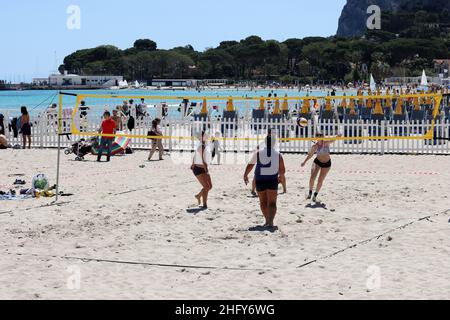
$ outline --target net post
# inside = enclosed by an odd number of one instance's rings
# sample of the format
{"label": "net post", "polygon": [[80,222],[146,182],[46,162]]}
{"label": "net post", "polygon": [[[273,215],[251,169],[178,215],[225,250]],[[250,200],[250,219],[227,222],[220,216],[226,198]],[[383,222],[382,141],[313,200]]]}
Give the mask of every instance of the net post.
{"label": "net post", "polygon": [[59,186],[60,166],[60,154],[61,144],[62,124],[62,96],[61,91],[59,94],[59,98],[58,119],[58,138],[57,136],[58,141],[57,162],[56,184],[56,197],[55,201],[57,202],[59,199]]}

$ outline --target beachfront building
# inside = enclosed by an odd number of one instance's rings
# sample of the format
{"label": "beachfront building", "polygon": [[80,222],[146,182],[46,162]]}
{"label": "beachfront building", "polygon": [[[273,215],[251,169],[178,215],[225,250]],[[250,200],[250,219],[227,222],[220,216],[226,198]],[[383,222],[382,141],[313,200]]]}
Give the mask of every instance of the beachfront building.
{"label": "beachfront building", "polygon": [[153,79],[151,82],[151,86],[156,87],[196,87],[199,81],[200,80],[190,79]]}
{"label": "beachfront building", "polygon": [[442,78],[448,78],[450,74],[449,75],[450,65],[450,59],[436,59],[432,62],[434,62],[434,67],[436,74],[441,75]]}
{"label": "beachfront building", "polygon": [[69,74],[66,72],[63,74],[53,74],[46,78],[36,78],[32,80],[34,85],[58,87],[62,87],[66,86],[71,87],[85,87],[90,88],[103,87],[107,88],[108,87],[117,86],[119,82],[123,81],[123,76],[82,76],[74,74]]}

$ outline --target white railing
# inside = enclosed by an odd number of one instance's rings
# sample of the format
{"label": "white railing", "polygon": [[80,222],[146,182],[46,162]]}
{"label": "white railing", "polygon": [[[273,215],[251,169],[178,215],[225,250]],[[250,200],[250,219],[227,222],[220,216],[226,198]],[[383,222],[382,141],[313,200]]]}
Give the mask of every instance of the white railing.
{"label": "white railing", "polygon": [[[226,152],[252,152],[263,141],[269,127],[281,138],[310,138],[315,136],[317,128],[311,123],[304,130],[291,120],[284,120],[277,122],[257,119],[247,120],[218,120],[202,122],[185,119],[184,120],[166,119],[161,125],[164,135],[172,137],[163,141],[164,147],[170,151],[193,151],[196,145],[195,139],[185,139],[193,136],[198,137],[203,129],[211,136],[218,134],[229,139],[220,142],[222,150]],[[319,129],[327,135],[335,135],[342,132],[348,140],[335,142],[332,149],[333,153],[340,154],[425,154],[450,155],[450,142],[442,140],[406,140],[402,139],[388,140],[372,140],[352,141],[350,137],[365,136],[421,136],[430,129],[430,122],[417,122],[363,121],[359,120],[340,124],[324,121],[318,125]],[[57,148],[57,125],[56,120],[43,117],[38,120],[34,119],[32,129],[32,146],[36,148]],[[312,145],[312,141],[289,140],[279,143],[280,151],[287,153],[306,153]],[[450,138],[450,122],[446,120],[440,120],[435,127],[435,135],[444,138]],[[150,118],[136,122],[136,127],[131,134],[146,136],[151,124]],[[130,146],[134,149],[150,149],[151,140],[143,138],[132,139]],[[9,116],[6,112],[5,117],[6,136],[11,144],[22,144],[21,135],[14,139],[13,132],[8,131],[8,122]],[[90,119],[88,124],[87,131],[96,132],[100,126],[100,119]],[[68,147],[82,137],[76,136],[70,136],[70,140],[66,137],[62,137],[62,147]],[[63,118],[63,131],[70,133],[71,118]],[[127,129],[125,133],[130,133]],[[248,140],[244,138],[253,138]]]}

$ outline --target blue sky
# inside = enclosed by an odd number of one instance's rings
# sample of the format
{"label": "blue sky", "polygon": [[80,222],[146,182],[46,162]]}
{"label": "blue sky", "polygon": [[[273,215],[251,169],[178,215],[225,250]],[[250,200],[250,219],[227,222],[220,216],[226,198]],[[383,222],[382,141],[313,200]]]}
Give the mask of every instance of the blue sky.
{"label": "blue sky", "polygon": [[[0,13],[0,34],[2,41],[2,48],[0,52],[0,79],[16,82],[29,81],[33,77],[46,76],[55,69],[56,63],[60,64],[65,56],[76,50],[106,44],[111,44],[123,49],[130,47],[137,38],[149,38],[157,42],[159,48],[166,49],[181,45],[192,44],[197,51],[216,46],[223,40],[239,40],[253,34],[258,35],[265,39],[275,39],[281,41],[290,38],[302,38],[306,36],[330,36],[336,33],[339,17],[346,0],[230,0],[224,1],[188,0],[69,0],[16,0],[12,1],[2,1]],[[66,27],[69,15],[66,11],[69,5],[78,5],[81,10],[81,30],[70,30]]]}

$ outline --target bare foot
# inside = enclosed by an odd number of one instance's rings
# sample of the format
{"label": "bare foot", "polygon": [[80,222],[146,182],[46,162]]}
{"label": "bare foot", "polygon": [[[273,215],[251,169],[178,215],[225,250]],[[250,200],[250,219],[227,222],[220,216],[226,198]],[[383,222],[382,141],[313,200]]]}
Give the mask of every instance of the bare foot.
{"label": "bare foot", "polygon": [[198,206],[202,205],[201,204],[201,195],[196,195],[195,198],[196,198],[198,202]]}

